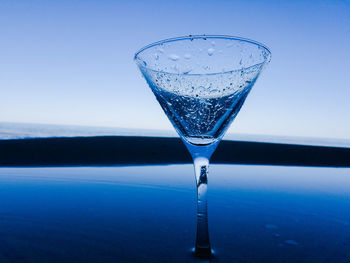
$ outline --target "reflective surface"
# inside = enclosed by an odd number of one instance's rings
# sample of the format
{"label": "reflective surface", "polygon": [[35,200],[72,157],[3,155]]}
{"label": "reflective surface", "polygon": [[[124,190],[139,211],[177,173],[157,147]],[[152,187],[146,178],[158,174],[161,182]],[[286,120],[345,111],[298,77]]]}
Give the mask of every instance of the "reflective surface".
{"label": "reflective surface", "polygon": [[[195,242],[196,197],[192,165],[174,165],[170,166],[106,167],[48,168],[0,168],[0,262],[196,262],[188,249]],[[350,169],[264,166],[212,165],[208,195],[210,236],[216,254],[213,262],[349,262],[350,255]]]}

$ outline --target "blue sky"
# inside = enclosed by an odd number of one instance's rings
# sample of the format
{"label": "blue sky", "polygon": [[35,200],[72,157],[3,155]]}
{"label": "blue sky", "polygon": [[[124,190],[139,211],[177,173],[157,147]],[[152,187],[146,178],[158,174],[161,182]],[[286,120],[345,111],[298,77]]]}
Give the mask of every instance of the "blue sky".
{"label": "blue sky", "polygon": [[225,34],[246,37],[265,43],[272,50],[272,60],[256,84],[237,118],[229,130],[230,133],[323,137],[350,139],[350,86],[347,78],[350,72],[350,1],[191,1],[76,1],[0,1],[0,121],[17,122],[80,125],[171,130],[171,126],[142,77],[133,61],[133,54],[140,48],[149,43],[166,38],[191,34]]}

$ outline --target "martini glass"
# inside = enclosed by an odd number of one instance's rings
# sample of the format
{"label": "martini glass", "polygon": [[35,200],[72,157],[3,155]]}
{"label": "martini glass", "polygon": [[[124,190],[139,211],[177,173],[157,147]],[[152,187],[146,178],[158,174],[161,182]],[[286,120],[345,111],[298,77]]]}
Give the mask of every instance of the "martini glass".
{"label": "martini glass", "polygon": [[164,111],[183,141],[193,158],[197,191],[197,234],[194,252],[197,257],[208,258],[212,256],[212,251],[209,238],[207,204],[207,189],[209,160],[230,124],[234,120],[263,68],[270,61],[271,53],[267,47],[255,41],[231,36],[211,35],[181,37],[164,40],[146,46],[136,53],[134,59],[147,82]]}

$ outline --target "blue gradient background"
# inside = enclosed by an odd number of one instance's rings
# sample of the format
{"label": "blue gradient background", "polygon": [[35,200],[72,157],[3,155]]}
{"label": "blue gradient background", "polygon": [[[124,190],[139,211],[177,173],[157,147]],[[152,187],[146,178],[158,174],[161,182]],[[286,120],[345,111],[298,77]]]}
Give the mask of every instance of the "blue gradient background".
{"label": "blue gradient background", "polygon": [[260,78],[229,132],[236,133],[343,138],[350,138],[350,92],[348,80],[350,65],[350,1],[344,1],[174,1],[0,1],[0,121],[57,124],[125,127],[169,130],[173,128],[151,93],[133,61],[133,54],[144,45],[164,38],[192,34],[225,34],[241,36],[265,43],[272,51],[272,61]]}

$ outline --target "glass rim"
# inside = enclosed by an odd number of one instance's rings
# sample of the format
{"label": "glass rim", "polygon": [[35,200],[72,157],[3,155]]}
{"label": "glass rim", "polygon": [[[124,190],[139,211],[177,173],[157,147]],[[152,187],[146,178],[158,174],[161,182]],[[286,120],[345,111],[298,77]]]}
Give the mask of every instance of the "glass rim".
{"label": "glass rim", "polygon": [[[250,68],[260,64],[264,65],[271,60],[271,52],[269,48],[264,44],[260,42],[246,38],[236,36],[226,35],[208,35],[202,34],[204,35],[192,35],[177,37],[170,38],[151,43],[143,47],[136,52],[134,56],[134,60],[137,64],[143,68],[153,71],[162,73],[173,74],[182,75],[180,74],[167,72],[159,70],[155,70],[149,67],[145,66],[137,62],[141,60],[139,56],[142,52],[150,48],[166,43],[174,42],[183,40],[204,39],[208,38],[209,39],[218,39],[235,40],[244,42],[252,44],[263,48],[267,51],[268,55],[266,59],[262,62],[254,64],[250,66],[239,69],[230,70],[226,72],[221,72],[221,74],[224,73]],[[209,74],[192,74],[190,73],[186,75],[207,75]],[[220,74],[218,73],[208,73],[211,74]]]}

